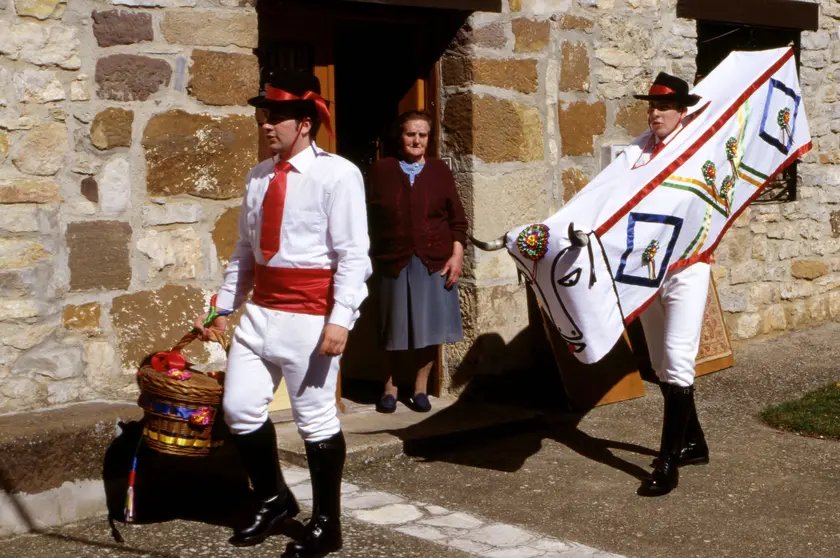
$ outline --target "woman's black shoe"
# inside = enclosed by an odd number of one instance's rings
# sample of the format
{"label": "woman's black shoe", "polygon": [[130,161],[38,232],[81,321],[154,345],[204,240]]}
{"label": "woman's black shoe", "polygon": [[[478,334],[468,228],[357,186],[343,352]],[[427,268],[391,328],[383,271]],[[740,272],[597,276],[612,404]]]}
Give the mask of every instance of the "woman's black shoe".
{"label": "woman's black shoe", "polygon": [[418,412],[424,413],[430,411],[432,407],[427,395],[424,393],[416,393],[411,399],[411,403],[412,409]]}
{"label": "woman's black shoe", "polygon": [[397,407],[397,402],[396,397],[390,394],[384,394],[376,405],[376,410],[381,413],[385,413],[387,414],[395,412]]}

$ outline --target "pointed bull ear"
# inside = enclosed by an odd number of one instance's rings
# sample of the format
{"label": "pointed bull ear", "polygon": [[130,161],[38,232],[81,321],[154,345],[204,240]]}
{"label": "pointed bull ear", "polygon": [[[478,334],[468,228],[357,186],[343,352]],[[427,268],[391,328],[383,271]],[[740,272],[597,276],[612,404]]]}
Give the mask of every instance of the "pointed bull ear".
{"label": "pointed bull ear", "polygon": [[481,250],[486,251],[495,251],[503,249],[505,247],[506,235],[504,235],[496,239],[489,242],[480,241],[471,236],[467,236],[472,244]]}
{"label": "pointed bull ear", "polygon": [[569,239],[572,244],[577,247],[586,247],[589,243],[589,238],[587,234],[582,231],[574,229],[574,225],[573,222],[569,224],[568,233]]}

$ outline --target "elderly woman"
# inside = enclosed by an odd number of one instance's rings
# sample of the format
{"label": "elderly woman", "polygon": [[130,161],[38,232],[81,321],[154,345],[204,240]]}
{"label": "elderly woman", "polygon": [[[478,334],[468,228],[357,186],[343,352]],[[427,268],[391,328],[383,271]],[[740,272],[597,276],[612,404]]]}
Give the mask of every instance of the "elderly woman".
{"label": "elderly woman", "polygon": [[456,189],[453,176],[446,164],[439,160],[427,158],[426,151],[433,123],[431,116],[423,111],[409,111],[400,116],[398,121],[400,157],[379,159],[370,169],[368,200],[372,259],[380,277],[380,330],[386,352],[387,381],[376,410],[387,413],[396,411],[397,389],[392,380],[397,362],[408,360],[417,364],[414,388],[409,404],[415,411],[426,412],[432,408],[427,395],[428,377],[436,359],[439,344],[463,341],[463,335],[457,283],[461,275],[467,225],[465,213]]}

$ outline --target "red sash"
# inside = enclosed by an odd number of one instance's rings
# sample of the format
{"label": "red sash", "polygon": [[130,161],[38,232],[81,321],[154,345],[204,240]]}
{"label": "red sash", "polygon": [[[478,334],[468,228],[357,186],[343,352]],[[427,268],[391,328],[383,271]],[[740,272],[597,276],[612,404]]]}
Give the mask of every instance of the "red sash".
{"label": "red sash", "polygon": [[255,284],[252,301],[260,307],[294,313],[325,316],[331,312],[333,305],[333,283],[334,270],[328,269],[292,268],[270,267],[256,263],[255,276]]}

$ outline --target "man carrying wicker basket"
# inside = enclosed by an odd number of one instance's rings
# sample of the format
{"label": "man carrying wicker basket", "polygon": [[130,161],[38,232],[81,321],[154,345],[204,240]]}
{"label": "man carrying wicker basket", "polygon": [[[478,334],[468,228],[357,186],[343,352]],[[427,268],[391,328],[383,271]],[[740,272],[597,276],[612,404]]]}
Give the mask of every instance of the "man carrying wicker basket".
{"label": "man carrying wicker basket", "polygon": [[[260,505],[248,527],[236,531],[230,542],[238,546],[256,545],[275,532],[280,523],[300,511],[280,472],[275,429],[268,417],[268,407],[281,378],[285,378],[294,419],[305,444],[313,490],[313,513],[301,541],[289,543],[283,557],[319,557],[341,548],[340,487],[346,449],[337,414],[335,398],[339,359],[367,292],[365,282],[371,273],[363,181],[360,171],[347,160],[319,149],[313,140],[322,123],[331,134],[328,105],[320,96],[320,83],[314,76],[298,72],[275,72],[264,94],[248,101],[257,108],[257,120],[274,156],[253,168],[247,177],[239,224],[239,238],[216,301],[220,316],[206,329],[195,323],[206,341],[227,328],[227,315],[246,302],[229,354],[223,403],[224,414]],[[253,287],[251,301],[245,300]]]}

